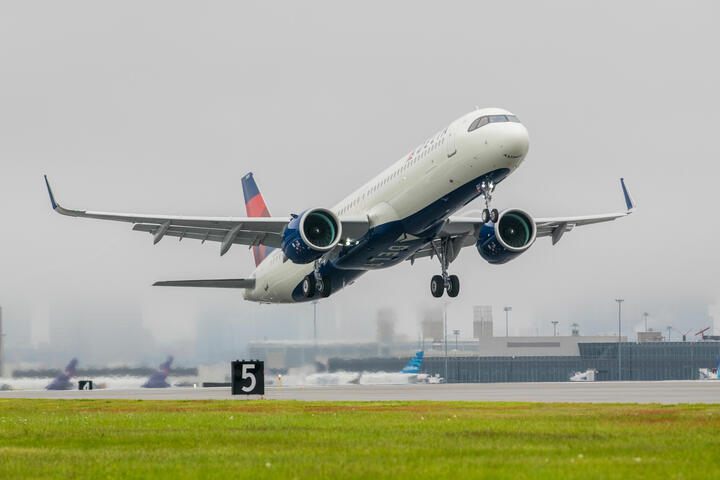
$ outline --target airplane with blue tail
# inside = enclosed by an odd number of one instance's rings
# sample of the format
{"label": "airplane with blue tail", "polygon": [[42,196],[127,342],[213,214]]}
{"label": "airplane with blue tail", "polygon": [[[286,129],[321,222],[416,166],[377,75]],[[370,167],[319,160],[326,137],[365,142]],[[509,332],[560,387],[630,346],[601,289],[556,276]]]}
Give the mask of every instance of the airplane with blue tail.
{"label": "airplane with blue tail", "polygon": [[[626,210],[608,214],[537,218],[521,208],[496,209],[492,207],[492,199],[497,187],[519,168],[529,151],[528,130],[513,113],[497,107],[473,110],[445,126],[332,207],[305,208],[284,216],[272,217],[251,172],[242,177],[242,183],[247,217],[209,217],[112,213],[67,209],[58,204],[46,176],[45,180],[53,210],[61,215],[132,223],[133,230],[149,233],[155,245],[166,237],[219,243],[222,256],[235,244],[251,246],[256,266],[254,272],[243,278],[160,281],[154,286],[234,288],[243,290],[245,300],[265,303],[293,303],[328,297],[353,284],[364,274],[424,258],[439,261],[439,271],[429,282],[431,295],[455,297],[460,293],[460,279],[447,270],[463,248],[474,246],[481,257],[490,265],[500,265],[515,259],[529,249],[539,237],[550,237],[554,246],[567,233],[578,227],[610,221],[627,216],[635,209],[635,204],[622,178],[620,182]],[[484,199],[484,209],[475,213],[455,214],[479,196]]]}
{"label": "airplane with blue tail", "polygon": [[716,380],[720,379],[720,352],[716,354],[716,366],[712,368],[699,368],[698,371],[699,379],[704,380]]}
{"label": "airplane with blue tail", "polygon": [[316,373],[305,377],[303,384],[316,385],[364,384],[371,384],[375,385],[388,384],[429,383],[439,383],[443,380],[439,377],[431,377],[425,373],[421,373],[421,367],[424,355],[424,351],[418,351],[400,371],[390,372],[383,371],[373,372],[350,372]]}

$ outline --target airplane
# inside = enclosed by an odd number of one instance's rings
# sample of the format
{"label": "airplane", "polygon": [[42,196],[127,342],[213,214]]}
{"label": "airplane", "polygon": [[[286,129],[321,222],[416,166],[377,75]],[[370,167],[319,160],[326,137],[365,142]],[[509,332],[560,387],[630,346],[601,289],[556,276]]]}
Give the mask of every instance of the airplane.
{"label": "airplane", "polygon": [[[66,209],[57,203],[46,175],[45,180],[53,211],[66,216],[130,222],[134,230],[149,233],[155,245],[165,237],[219,242],[221,256],[237,243],[252,248],[256,269],[246,278],[161,281],[154,286],[232,288],[243,289],[245,300],[263,303],[293,303],[328,297],[353,283],[363,274],[427,257],[438,260],[440,273],[430,279],[431,295],[456,297],[460,290],[460,279],[447,271],[463,248],[474,245],[482,258],[492,265],[503,264],[516,258],[530,248],[538,237],[550,237],[554,246],[567,233],[576,227],[615,220],[633,213],[635,204],[622,178],[620,180],[626,211],[596,215],[536,218],[520,208],[511,208],[500,211],[492,207],[493,194],[497,186],[519,167],[525,158],[529,147],[528,130],[513,113],[498,107],[473,110],[447,125],[331,208],[317,207],[280,217],[272,217],[251,172],[241,178],[247,217],[199,217],[114,213]],[[480,195],[486,207],[478,214],[453,215]]]}
{"label": "airplane", "polygon": [[305,378],[304,383],[315,385],[363,384],[430,383],[438,383],[439,377],[431,377],[424,373],[420,373],[420,367],[422,363],[424,352],[419,350],[399,372],[349,372],[317,373],[309,375]]}
{"label": "airplane", "polygon": [[704,380],[716,380],[720,379],[720,352],[716,354],[716,366],[712,368],[699,368],[698,371],[699,375],[699,379]]}
{"label": "airplane", "polygon": [[75,373],[75,371],[78,361],[75,357],[70,362],[66,367],[63,373],[59,374],[52,382],[45,387],[46,390],[71,390],[74,386],[70,379]]}
{"label": "airplane", "polygon": [[582,372],[575,372],[570,376],[569,380],[574,382],[578,382],[595,381],[596,376],[598,371],[592,368]]}
{"label": "airplane", "polygon": [[145,383],[140,386],[143,388],[167,388],[171,385],[165,380],[169,374],[171,364],[173,360],[173,356],[168,356],[165,362],[164,362],[159,366],[157,371],[151,375]]}

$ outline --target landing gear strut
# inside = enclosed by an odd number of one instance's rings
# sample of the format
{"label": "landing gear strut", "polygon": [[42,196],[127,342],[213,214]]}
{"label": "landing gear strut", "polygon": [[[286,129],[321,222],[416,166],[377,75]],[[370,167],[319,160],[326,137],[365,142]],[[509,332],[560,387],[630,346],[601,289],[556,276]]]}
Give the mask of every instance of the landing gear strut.
{"label": "landing gear strut", "polygon": [[483,180],[478,187],[479,192],[483,195],[486,207],[482,212],[481,217],[484,224],[490,222],[496,223],[499,218],[499,213],[497,209],[491,209],[490,206],[492,199],[492,194],[496,185],[492,179],[487,180]]}
{"label": "landing gear strut", "polygon": [[432,246],[440,262],[442,273],[441,275],[434,275],[431,279],[431,293],[434,297],[438,298],[442,296],[446,290],[449,297],[455,297],[459,294],[460,286],[459,278],[455,275],[448,275],[447,268],[450,262],[449,255],[449,251],[452,247],[449,238],[445,238],[440,241],[439,248],[433,241]]}

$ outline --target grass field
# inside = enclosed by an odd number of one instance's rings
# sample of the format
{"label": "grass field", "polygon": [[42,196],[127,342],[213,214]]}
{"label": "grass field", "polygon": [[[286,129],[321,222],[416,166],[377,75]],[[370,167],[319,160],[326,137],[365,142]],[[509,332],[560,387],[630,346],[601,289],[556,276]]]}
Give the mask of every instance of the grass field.
{"label": "grass field", "polygon": [[12,400],[0,400],[0,478],[115,477],[230,478],[454,478],[523,479],[654,478],[701,479],[720,478],[720,406],[600,405],[566,404],[389,402],[373,403],[309,403],[290,401],[148,401],[101,400]]}

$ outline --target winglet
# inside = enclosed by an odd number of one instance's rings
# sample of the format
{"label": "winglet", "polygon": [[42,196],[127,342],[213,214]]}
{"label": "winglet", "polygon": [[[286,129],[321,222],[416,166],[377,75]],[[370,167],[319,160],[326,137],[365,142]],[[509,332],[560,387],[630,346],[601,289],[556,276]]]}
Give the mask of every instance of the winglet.
{"label": "winglet", "polygon": [[51,187],[48,180],[47,175],[44,175],[44,179],[46,184],[47,189],[50,199],[53,210],[56,210],[59,206],[55,200]]}
{"label": "winglet", "polygon": [[624,178],[620,178],[621,185],[623,192],[628,213],[634,211],[636,207],[636,203],[635,203],[624,182]]}

